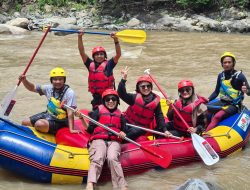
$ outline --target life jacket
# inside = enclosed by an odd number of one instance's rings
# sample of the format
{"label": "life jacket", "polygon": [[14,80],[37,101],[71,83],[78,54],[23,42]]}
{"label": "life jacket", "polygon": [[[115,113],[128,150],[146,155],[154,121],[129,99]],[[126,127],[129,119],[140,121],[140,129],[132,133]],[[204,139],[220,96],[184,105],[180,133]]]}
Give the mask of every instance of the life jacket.
{"label": "life jacket", "polygon": [[151,102],[145,105],[145,101],[143,99],[142,95],[139,93],[138,92],[135,99],[135,103],[131,106],[128,107],[125,113],[125,118],[127,122],[133,124],[138,125],[142,127],[149,128],[151,123],[154,119],[154,112],[160,101],[160,98],[157,94],[156,96]]}
{"label": "life jacket", "polygon": [[237,90],[232,87],[231,82],[233,78],[237,79],[239,74],[241,73],[241,71],[237,71],[239,72],[234,73],[230,79],[226,80],[223,72],[220,83],[220,90],[219,95],[221,100],[226,100],[224,101],[232,102],[232,104],[236,105],[240,103],[240,102],[243,98],[243,93],[241,91]]}
{"label": "life jacket", "polygon": [[101,63],[98,67],[99,68],[95,68],[95,63],[93,62],[90,63],[89,69],[88,86],[88,90],[93,94],[95,93],[102,94],[103,91],[110,88],[110,89],[114,89],[114,76],[112,75],[108,77],[104,74],[106,73],[104,72],[107,65],[108,61],[105,60],[105,61]]}
{"label": "life jacket", "polygon": [[49,101],[47,105],[47,112],[55,118],[61,120],[66,119],[67,117],[67,111],[63,108],[61,108],[61,105],[64,94],[65,94],[69,87],[68,85],[65,85],[64,88],[57,98],[55,98],[55,89],[53,89],[52,94],[52,96],[51,96]]}
{"label": "life jacket", "polygon": [[[196,127],[194,126],[193,126],[192,117],[193,112],[195,108],[199,106],[199,105],[203,103],[207,103],[207,99],[201,96],[198,96],[197,94],[197,99],[192,103],[188,104],[188,105],[183,107],[181,99],[178,99],[174,104],[175,107],[179,112],[182,117],[187,123],[190,126],[188,127]],[[181,119],[180,119],[176,113],[175,112],[173,120],[174,122],[174,128],[178,130],[186,132],[187,130],[186,126],[184,124]]]}
{"label": "life jacket", "polygon": [[[98,122],[102,124],[119,133],[121,130],[121,118],[122,114],[120,110],[118,109],[116,109],[112,114],[104,105],[100,105],[99,107],[98,105],[99,113],[99,118]],[[100,126],[96,126],[90,138],[90,142],[91,141],[95,139],[113,140],[121,142],[122,140],[123,139],[119,138],[114,134],[108,131],[102,127]]]}

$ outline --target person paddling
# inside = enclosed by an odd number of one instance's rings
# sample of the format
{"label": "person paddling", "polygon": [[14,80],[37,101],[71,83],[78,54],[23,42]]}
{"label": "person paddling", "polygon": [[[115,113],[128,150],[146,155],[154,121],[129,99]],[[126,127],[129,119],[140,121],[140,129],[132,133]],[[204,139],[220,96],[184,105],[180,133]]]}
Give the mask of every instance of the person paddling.
{"label": "person paddling", "polygon": [[65,127],[69,127],[71,133],[78,133],[79,131],[74,129],[74,113],[70,110],[62,109],[60,106],[63,100],[67,105],[71,107],[76,108],[76,97],[74,92],[66,83],[65,85],[66,79],[66,75],[64,69],[60,68],[55,68],[50,71],[50,80],[51,84],[45,85],[36,85],[30,82],[25,75],[19,76],[19,80],[22,82],[26,89],[32,92],[39,93],[41,96],[44,95],[47,97],[48,101],[47,107],[47,111],[34,115],[29,118],[22,121],[22,125],[35,127],[35,129],[41,132],[54,134],[61,128]]}
{"label": "person paddling", "polygon": [[84,33],[84,31],[82,31],[78,36],[78,48],[83,62],[89,72],[88,81],[88,91],[92,93],[93,99],[91,102],[93,110],[97,108],[102,102],[101,94],[107,89],[115,89],[115,80],[113,74],[113,70],[121,56],[121,48],[118,39],[115,34],[117,33],[111,33],[111,37],[112,39],[113,37],[115,46],[116,54],[115,56],[108,60],[107,59],[107,54],[105,49],[101,46],[94,47],[92,50],[92,56],[93,60],[90,58],[88,56],[85,52],[85,50],[82,37]]}
{"label": "person paddling", "polygon": [[[227,118],[241,110],[242,102],[244,98],[244,94],[250,95],[250,87],[248,82],[245,76],[242,71],[238,71],[234,69],[236,62],[235,55],[230,52],[225,52],[221,57],[220,61],[223,71],[218,74],[216,87],[213,93],[209,97],[209,104],[208,109],[210,113],[215,113],[211,120],[210,124],[208,126],[206,131],[208,131],[215,127],[221,120]],[[218,97],[217,96],[219,96],[219,101],[210,102]],[[213,110],[216,107],[220,107],[220,109]]]}
{"label": "person paddling", "polygon": [[[136,125],[147,128],[150,128],[150,124],[156,119],[157,126],[161,128],[165,126],[164,116],[161,109],[160,100],[159,96],[152,92],[153,85],[151,79],[146,75],[138,77],[136,84],[136,93],[127,93],[126,88],[127,75],[130,68],[126,67],[121,71],[122,78],[118,86],[118,93],[121,99],[129,105],[129,106],[124,114],[125,118],[128,123]],[[142,140],[148,140],[142,137],[146,134],[146,131],[144,130],[127,126],[126,131],[127,137],[131,139],[139,141]]]}
{"label": "person paddling", "polygon": [[[97,182],[100,176],[106,158],[111,172],[112,183],[114,188],[118,188],[122,190],[127,190],[127,183],[125,180],[119,157],[121,153],[121,147],[120,143],[126,135],[123,131],[126,126],[126,122],[124,117],[121,112],[118,108],[119,101],[119,97],[116,91],[112,89],[108,89],[103,92],[102,97],[102,104],[91,114],[91,118],[109,127],[115,131],[119,133],[119,136],[114,135],[102,127],[90,122],[87,128],[87,132],[91,133],[90,142],[89,152],[90,158],[90,167],[88,173],[87,187],[85,188],[88,190],[92,190]],[[81,119],[85,126],[86,124],[84,119],[78,110],[75,114],[77,116]]]}
{"label": "person paddling", "polygon": [[[173,105],[179,112],[183,118],[187,123],[190,127],[187,129],[181,120],[171,107],[170,105],[170,107],[167,114],[169,121],[170,122],[167,122],[166,128],[158,129],[159,130],[164,132],[168,135],[170,131],[170,133],[175,136],[184,137],[190,137],[190,133],[195,133],[200,134],[205,131],[207,125],[206,112],[207,108],[205,104],[209,101],[205,98],[195,93],[193,82],[189,80],[181,80],[178,84],[178,88],[179,98],[175,101]],[[166,104],[171,105],[172,104],[170,100],[168,99]]]}

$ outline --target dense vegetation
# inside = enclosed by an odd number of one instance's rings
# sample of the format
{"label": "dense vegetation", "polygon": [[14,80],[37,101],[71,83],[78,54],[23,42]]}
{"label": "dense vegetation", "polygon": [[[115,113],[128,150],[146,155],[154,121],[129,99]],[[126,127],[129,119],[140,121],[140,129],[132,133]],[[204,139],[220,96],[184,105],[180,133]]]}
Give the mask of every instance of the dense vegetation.
{"label": "dense vegetation", "polygon": [[15,10],[19,11],[22,6],[30,4],[36,4],[39,9],[43,10],[45,5],[50,5],[58,7],[64,6],[77,8],[81,9],[87,6],[96,6],[101,9],[104,7],[110,7],[112,11],[112,7],[117,7],[121,10],[128,10],[125,12],[135,9],[135,6],[139,11],[139,9],[147,11],[160,9],[175,10],[183,10],[197,12],[204,12],[215,11],[219,10],[223,7],[224,8],[228,8],[234,6],[238,8],[245,9],[250,9],[250,0],[0,0],[0,8],[4,3],[8,5],[8,10],[4,10],[6,11]]}

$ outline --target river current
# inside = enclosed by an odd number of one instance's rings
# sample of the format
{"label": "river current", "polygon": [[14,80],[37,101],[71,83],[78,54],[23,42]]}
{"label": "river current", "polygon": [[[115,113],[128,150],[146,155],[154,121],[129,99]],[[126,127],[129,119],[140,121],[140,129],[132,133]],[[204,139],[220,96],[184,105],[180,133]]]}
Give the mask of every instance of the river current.
{"label": "river current", "polygon": [[[236,70],[242,70],[250,82],[250,56],[249,52],[250,36],[237,34],[199,33],[159,32],[147,32],[147,39],[145,43],[139,45],[120,42],[122,50],[122,56],[114,71],[117,85],[121,78],[120,71],[126,66],[130,67],[127,84],[128,91],[133,91],[135,88],[135,82],[138,77],[143,74],[145,69],[150,68],[151,72],[170,97],[177,98],[177,85],[180,80],[185,79],[189,79],[193,81],[198,94],[208,97],[214,90],[218,73],[222,71],[220,63],[220,56],[225,51],[232,51],[236,56]],[[250,171],[250,148],[247,146],[245,150],[234,154],[226,158],[220,160],[216,165],[209,167],[205,166],[202,162],[197,162],[186,165],[168,169],[162,171],[152,170],[143,174],[135,176],[127,177],[129,189],[134,190],[142,189],[147,190],[155,189],[160,190],[168,190],[176,188],[190,178],[198,178],[215,184],[223,189],[232,190],[236,189],[245,190],[249,189],[250,184],[248,175]],[[90,108],[91,95],[87,90],[87,79],[88,73],[80,58],[77,47],[77,35],[59,36],[49,34],[34,60],[27,73],[27,78],[31,81],[37,84],[44,84],[49,82],[49,73],[52,68],[57,67],[63,67],[67,73],[67,82],[75,91],[77,95],[78,108]],[[19,36],[11,35],[0,35],[0,100],[13,89],[18,81],[18,77],[23,71],[26,65],[34,52],[43,33],[39,32],[33,32],[26,35]],[[27,91],[21,83],[18,89],[16,98],[17,102],[9,119],[19,124],[22,119],[34,114],[45,110],[47,99],[34,93]],[[84,185],[61,185],[41,184],[28,180],[0,168],[0,189],[7,190],[13,189],[24,190],[50,190],[83,189]],[[101,45],[105,47],[109,58],[115,53],[113,40],[108,36],[88,35],[87,33],[84,38],[86,52],[90,55],[91,50],[94,46]],[[107,182],[98,184],[98,189],[107,190],[112,188],[111,182]],[[250,108],[250,97],[245,97],[244,104]],[[125,107],[123,103],[121,109]]]}

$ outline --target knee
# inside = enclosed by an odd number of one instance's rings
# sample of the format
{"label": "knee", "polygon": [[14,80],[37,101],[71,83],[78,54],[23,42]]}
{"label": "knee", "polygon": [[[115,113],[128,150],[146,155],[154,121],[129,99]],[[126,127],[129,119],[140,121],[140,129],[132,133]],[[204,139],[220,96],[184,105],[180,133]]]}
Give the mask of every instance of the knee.
{"label": "knee", "polygon": [[36,120],[35,126],[34,124],[35,129],[41,132],[48,132],[49,131],[49,127],[44,121],[40,120],[38,120],[37,122]]}
{"label": "knee", "polygon": [[92,160],[90,161],[93,163],[97,166],[102,167],[105,161],[105,155],[101,156],[94,156]]}
{"label": "knee", "polygon": [[221,110],[222,111],[217,112],[214,116],[213,118],[217,120],[223,119],[221,118],[225,115],[225,111]]}
{"label": "knee", "polygon": [[22,121],[21,124],[25,126],[31,126],[32,125],[30,121],[30,119],[26,119]]}
{"label": "knee", "polygon": [[119,157],[118,159],[119,155],[117,154],[110,154],[112,155],[108,155],[107,158],[108,162],[110,163],[111,162],[115,162],[119,161]]}

